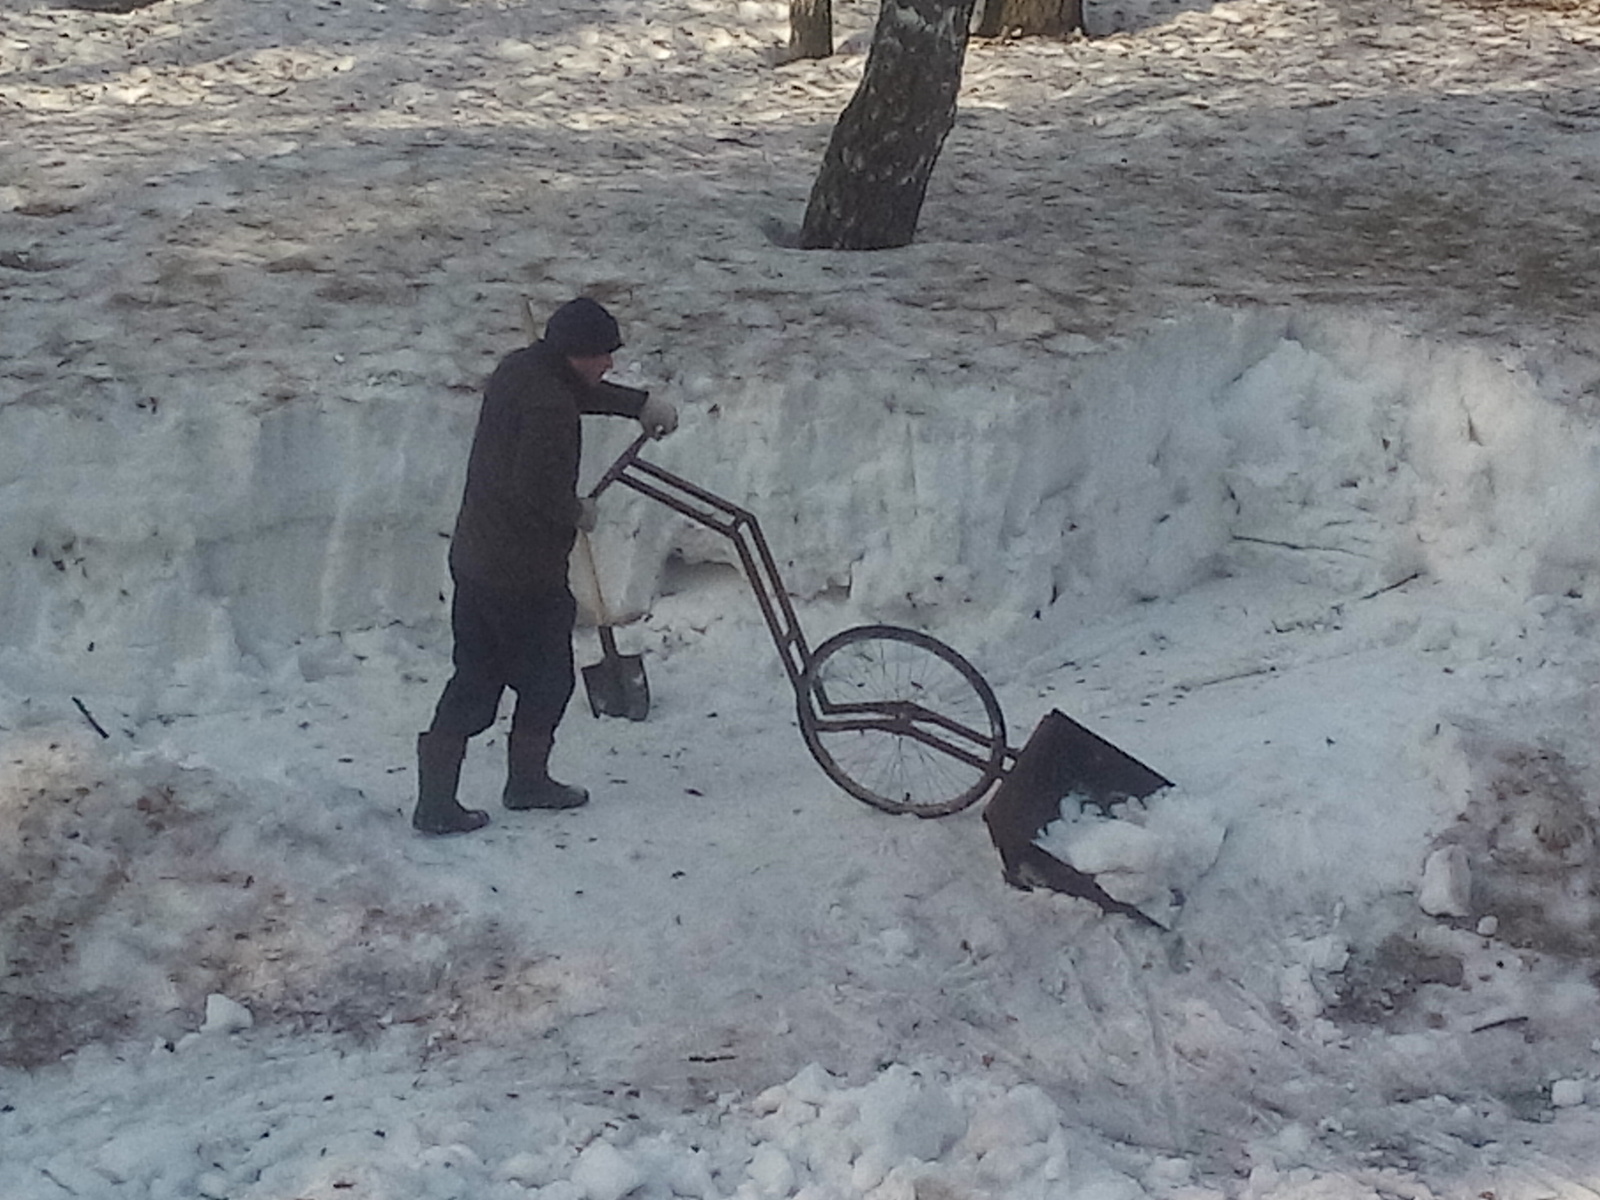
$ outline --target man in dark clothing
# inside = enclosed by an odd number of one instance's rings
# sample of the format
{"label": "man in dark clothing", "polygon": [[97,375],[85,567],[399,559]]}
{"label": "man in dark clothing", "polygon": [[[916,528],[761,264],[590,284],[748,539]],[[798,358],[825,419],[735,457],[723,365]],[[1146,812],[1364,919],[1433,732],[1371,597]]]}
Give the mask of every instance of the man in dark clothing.
{"label": "man in dark clothing", "polygon": [[677,426],[671,404],[603,379],[622,340],[612,314],[593,300],[579,297],[551,315],[541,340],[502,359],[488,383],[469,458],[466,481],[448,560],[455,587],[452,611],[454,673],[444,689],[429,729],[418,737],[419,792],[412,825],[429,834],[471,832],[489,823],[487,812],[462,807],[455,795],[468,740],[493,724],[504,688],[510,687],[517,696],[508,743],[508,777],[502,799],[507,809],[568,808],[587,802],[586,790],[552,780],[547,771],[554,735],[575,686],[571,636],[577,607],[567,584],[567,560],[578,532],[594,526],[594,502],[577,496],[583,413],[635,417],[652,436],[663,437]]}

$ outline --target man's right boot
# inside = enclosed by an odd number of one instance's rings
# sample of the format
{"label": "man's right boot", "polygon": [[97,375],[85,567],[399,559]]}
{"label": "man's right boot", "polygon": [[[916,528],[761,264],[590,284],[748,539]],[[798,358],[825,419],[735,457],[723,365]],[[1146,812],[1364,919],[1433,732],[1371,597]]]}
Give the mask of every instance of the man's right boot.
{"label": "man's right boot", "polygon": [[467,739],[430,731],[417,735],[418,774],[418,798],[412,818],[412,827],[422,833],[438,835],[472,832],[489,824],[489,817],[486,811],[463,808],[456,799],[459,777],[467,746]]}

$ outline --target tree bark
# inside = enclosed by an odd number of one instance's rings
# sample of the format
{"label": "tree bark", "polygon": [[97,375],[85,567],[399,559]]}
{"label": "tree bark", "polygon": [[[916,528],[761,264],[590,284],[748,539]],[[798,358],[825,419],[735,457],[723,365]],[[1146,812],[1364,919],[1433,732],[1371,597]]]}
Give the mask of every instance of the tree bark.
{"label": "tree bark", "polygon": [[1083,29],[1083,0],[985,0],[975,33],[979,37],[1024,36],[1061,36]]}
{"label": "tree bark", "polygon": [[834,50],[831,14],[831,0],[790,0],[790,41],[785,59],[790,61],[806,58],[825,58],[831,56]]}
{"label": "tree bark", "polygon": [[953,124],[974,0],[884,0],[860,85],[835,126],[809,200],[800,236],[801,247],[861,250],[901,247],[912,242],[928,182],[940,150]]}

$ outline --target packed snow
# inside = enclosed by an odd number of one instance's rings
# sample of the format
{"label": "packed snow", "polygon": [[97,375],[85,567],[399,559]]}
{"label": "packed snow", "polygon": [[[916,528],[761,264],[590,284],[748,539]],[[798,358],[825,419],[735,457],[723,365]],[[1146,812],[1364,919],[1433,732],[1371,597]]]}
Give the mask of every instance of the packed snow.
{"label": "packed snow", "polygon": [[[1588,1],[1089,0],[1087,38],[976,43],[914,246],[862,256],[786,249],[832,125],[859,77],[875,9],[835,0],[841,55],[781,66],[787,6],[758,0],[163,0],[125,15],[10,0],[0,21],[0,1041],[0,1197],[217,1200],[767,1198],[1175,1200],[1545,1200],[1600,1191],[1600,859],[1596,846],[1600,460],[1600,26]],[[449,671],[446,547],[482,383],[523,320],[581,292],[608,303],[625,328],[618,375],[679,404],[682,427],[645,456],[758,514],[811,642],[865,621],[913,626],[950,643],[996,688],[1014,747],[1058,708],[1176,783],[1106,815],[1068,803],[1039,843],[1166,927],[1005,883],[978,806],[936,821],[886,815],[839,791],[806,753],[788,680],[727,542],[638,495],[607,493],[595,546],[623,652],[644,654],[654,699],[645,723],[593,719],[578,692],[554,764],[595,798],[575,812],[501,811],[505,723],[473,744],[462,795],[495,815],[482,834],[431,840],[409,830],[414,742]],[[628,422],[591,421],[589,479],[634,436]]]}

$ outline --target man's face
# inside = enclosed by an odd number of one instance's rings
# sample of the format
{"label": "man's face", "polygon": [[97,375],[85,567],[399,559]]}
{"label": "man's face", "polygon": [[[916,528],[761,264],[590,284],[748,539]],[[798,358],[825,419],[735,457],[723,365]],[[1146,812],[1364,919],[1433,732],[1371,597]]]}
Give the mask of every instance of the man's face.
{"label": "man's face", "polygon": [[584,382],[592,386],[600,382],[613,365],[613,356],[610,352],[589,356],[568,356],[568,360],[572,368]]}

